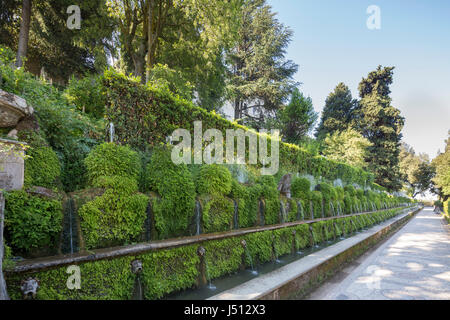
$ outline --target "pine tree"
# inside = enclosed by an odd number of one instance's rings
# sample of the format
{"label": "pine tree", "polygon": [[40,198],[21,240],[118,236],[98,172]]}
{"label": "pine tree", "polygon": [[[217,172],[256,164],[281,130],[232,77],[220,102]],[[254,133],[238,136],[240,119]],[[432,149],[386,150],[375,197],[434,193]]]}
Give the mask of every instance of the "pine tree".
{"label": "pine tree", "polygon": [[233,105],[235,119],[246,119],[246,123],[256,128],[262,128],[267,118],[274,117],[277,111],[288,98],[296,84],[292,79],[293,74],[297,71],[298,66],[291,61],[285,59],[286,50],[293,32],[277,20],[269,5],[263,0],[245,0],[241,16],[242,20],[238,33],[237,45],[227,54],[229,84],[228,85],[229,98]]}
{"label": "pine tree", "polygon": [[290,143],[298,144],[305,139],[307,135],[313,128],[318,116],[313,107],[312,101],[310,97],[306,97],[300,92],[298,88],[295,88],[291,96],[291,99],[288,105],[278,111],[278,117],[280,122],[281,132],[283,137],[283,141]]}
{"label": "pine tree", "polygon": [[352,114],[357,104],[357,100],[353,99],[350,90],[345,84],[341,82],[336,87],[333,92],[330,93],[327,98],[325,104],[322,114],[319,126],[317,127],[315,135],[319,140],[323,140],[328,134],[333,134],[337,131],[341,132],[349,128],[350,128],[352,120]]}
{"label": "pine tree", "polygon": [[400,141],[402,137],[401,131],[404,124],[404,118],[400,115],[400,111],[391,105],[390,90],[389,86],[392,84],[394,67],[385,67],[379,66],[376,70],[368,74],[367,78],[363,78],[359,85],[360,102],[358,107],[355,112],[354,126],[360,133],[372,143],[366,160],[368,167],[375,175],[375,182],[391,191],[397,191],[402,187],[399,165]]}

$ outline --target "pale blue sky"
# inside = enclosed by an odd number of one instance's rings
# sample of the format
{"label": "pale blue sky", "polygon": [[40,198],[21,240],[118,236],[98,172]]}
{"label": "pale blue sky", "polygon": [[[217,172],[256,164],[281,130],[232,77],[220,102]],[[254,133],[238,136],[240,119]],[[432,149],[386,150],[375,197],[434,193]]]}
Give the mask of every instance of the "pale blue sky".
{"label": "pale blue sky", "polygon": [[[327,96],[339,82],[344,82],[351,90],[354,97],[358,96],[357,86],[360,80],[379,65],[397,67],[394,71],[394,82],[391,88],[394,107],[398,108],[407,121],[403,130],[403,140],[412,146],[418,152],[424,152],[434,159],[438,149],[444,150],[447,132],[450,128],[450,1],[444,0],[268,0],[279,20],[295,32],[289,47],[287,57],[299,65],[299,70],[295,76],[296,81],[302,82],[300,89],[312,98],[316,111],[321,111]],[[381,10],[381,30],[369,30],[366,25],[366,21],[369,16],[366,12],[368,5],[378,5]]]}

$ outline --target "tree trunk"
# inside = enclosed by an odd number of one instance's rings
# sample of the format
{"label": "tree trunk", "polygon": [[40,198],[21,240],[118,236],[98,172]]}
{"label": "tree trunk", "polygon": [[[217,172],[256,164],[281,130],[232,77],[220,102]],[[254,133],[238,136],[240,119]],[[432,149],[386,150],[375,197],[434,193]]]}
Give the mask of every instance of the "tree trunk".
{"label": "tree trunk", "polygon": [[18,48],[16,60],[16,67],[22,67],[23,63],[23,58],[25,58],[27,54],[29,34],[30,27],[31,13],[31,0],[23,0],[21,20],[20,33],[19,35]]}
{"label": "tree trunk", "polygon": [[234,120],[236,120],[241,118],[240,101],[237,99],[235,99],[234,106]]}

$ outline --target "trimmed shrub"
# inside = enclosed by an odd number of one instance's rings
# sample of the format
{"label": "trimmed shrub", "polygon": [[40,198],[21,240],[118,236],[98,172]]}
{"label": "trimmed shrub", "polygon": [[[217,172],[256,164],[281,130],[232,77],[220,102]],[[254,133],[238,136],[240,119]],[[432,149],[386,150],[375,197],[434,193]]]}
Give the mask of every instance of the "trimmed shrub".
{"label": "trimmed shrub", "polygon": [[242,257],[244,250],[240,243],[239,238],[235,237],[233,238],[223,239],[215,241],[209,241],[204,244],[204,247],[206,251],[205,256],[208,267],[208,273],[207,275],[208,279],[213,279],[237,271],[242,262]]}
{"label": "trimmed shrub", "polygon": [[25,187],[36,186],[40,186],[53,189],[59,186],[60,184],[59,178],[61,174],[61,166],[57,154],[47,144],[44,138],[36,133],[27,131],[20,133],[20,138],[29,144],[29,147],[26,152],[28,157],[25,160],[24,183]]}
{"label": "trimmed shrub", "polygon": [[141,169],[141,163],[138,154],[127,146],[123,146],[112,143],[102,143],[93,149],[86,158],[84,162],[86,166],[89,180],[91,184],[95,184],[95,180],[103,176],[121,176],[137,180]]}
{"label": "trimmed shrub", "polygon": [[[201,262],[197,253],[197,245],[192,245],[152,252],[141,255],[136,258],[143,262],[142,280],[145,291],[145,299],[158,299],[169,293],[192,287],[196,284],[199,275],[198,264]],[[128,262],[127,268],[130,269]],[[136,277],[133,274],[133,279]]]}
{"label": "trimmed shrub", "polygon": [[311,235],[309,229],[309,225],[305,224],[302,224],[292,228],[296,230],[295,239],[296,250],[302,249],[307,247],[310,246],[311,242]]}
{"label": "trimmed shrub", "polygon": [[100,196],[91,201],[86,203],[79,209],[78,214],[80,218],[80,224],[85,243],[87,249],[119,245],[125,245],[137,240],[138,236],[143,232],[144,222],[147,216],[146,211],[149,199],[146,195],[137,193],[138,189],[137,182],[129,177],[118,176],[108,177],[104,176],[96,179],[95,187],[104,188],[105,192]]}
{"label": "trimmed shrub", "polygon": [[305,178],[297,178],[297,177],[292,180],[291,185],[291,193],[292,197],[300,199],[306,201],[310,199],[310,189],[311,185],[309,180]]}
{"label": "trimmed shrub", "polygon": [[264,204],[264,216],[265,224],[267,225],[279,223],[280,202],[279,197],[279,193],[277,189],[277,185],[273,176],[264,175],[258,178],[255,187],[258,190],[254,193],[259,195],[258,199],[259,198],[263,198]]}
{"label": "trimmed shrub", "polygon": [[355,187],[351,185],[348,185],[344,187],[344,191],[349,194],[349,195],[353,197],[354,196],[356,196],[356,191]]}
{"label": "trimmed shrub", "polygon": [[[116,126],[116,134],[118,142],[130,144],[134,148],[144,151],[148,146],[153,147],[165,142],[166,137],[172,133],[175,129],[184,128],[193,133],[193,127],[194,121],[202,121],[203,130],[214,128],[224,132],[228,129],[242,129],[245,133],[250,129],[229,121],[214,113],[208,112],[206,108],[196,107],[191,101],[185,100],[165,89],[141,84],[137,79],[127,77],[110,69],[104,73],[104,85],[106,97],[106,106],[105,110],[107,121],[112,121]],[[317,176],[321,176],[329,180],[340,178],[347,183],[358,183],[362,186],[366,180],[370,185],[374,175],[359,168],[352,167],[345,164],[329,160],[321,156],[316,156],[305,149],[292,144],[280,143],[279,154],[282,168],[291,168],[290,172],[308,173]]]}
{"label": "trimmed shrub", "polygon": [[226,166],[217,164],[212,164],[210,165],[202,165],[196,178],[197,191],[199,194],[222,195],[226,195],[230,193],[232,186],[232,177],[230,172]]}
{"label": "trimmed shrub", "polygon": [[204,233],[208,233],[215,232],[231,230],[233,226],[234,207],[234,203],[231,199],[221,196],[214,196],[206,195],[199,198],[202,205],[202,217],[203,229]]}
{"label": "trimmed shrub", "polygon": [[155,225],[160,239],[179,236],[187,234],[188,230],[188,226],[194,214],[195,202],[195,185],[191,174],[186,165],[182,164],[177,165],[172,162],[169,150],[159,148],[154,150],[146,169],[147,175],[147,184],[151,190],[159,194],[161,198],[160,200],[154,199],[152,203]]}
{"label": "trimmed shrub", "polygon": [[322,196],[321,192],[317,191],[312,191],[311,194],[311,199],[313,206],[314,218],[321,218],[322,216]]}
{"label": "trimmed shrub", "polygon": [[58,247],[57,242],[62,226],[62,206],[60,201],[44,199],[39,197],[30,195],[23,190],[5,192],[5,237],[8,243],[12,248],[14,252],[22,252],[27,254],[37,249],[43,249],[47,248],[55,253]]}
{"label": "trimmed shrub", "polygon": [[[254,265],[261,263],[267,262],[272,260],[273,250],[272,246],[273,240],[271,231],[265,231],[261,232],[253,233],[247,235],[242,238],[246,240],[247,245],[247,249],[253,261]],[[247,256],[246,259],[247,266],[251,265]]]}
{"label": "trimmed shrub", "polygon": [[274,252],[275,258],[291,253],[292,249],[292,246],[294,238],[293,237],[291,228],[283,228],[285,229],[281,229],[273,230],[273,238]]}

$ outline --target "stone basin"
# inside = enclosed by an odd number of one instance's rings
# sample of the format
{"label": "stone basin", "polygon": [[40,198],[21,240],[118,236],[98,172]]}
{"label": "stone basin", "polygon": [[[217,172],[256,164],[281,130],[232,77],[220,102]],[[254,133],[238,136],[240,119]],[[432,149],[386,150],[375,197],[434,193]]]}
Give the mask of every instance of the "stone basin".
{"label": "stone basin", "polygon": [[19,121],[23,117],[31,115],[34,111],[32,107],[27,104],[26,100],[18,96],[0,89],[0,128],[6,128],[15,127]]}

